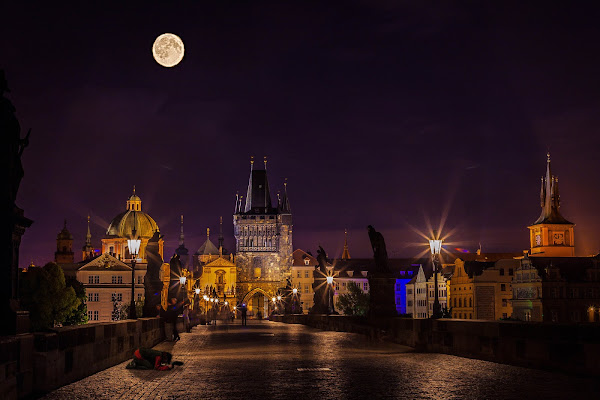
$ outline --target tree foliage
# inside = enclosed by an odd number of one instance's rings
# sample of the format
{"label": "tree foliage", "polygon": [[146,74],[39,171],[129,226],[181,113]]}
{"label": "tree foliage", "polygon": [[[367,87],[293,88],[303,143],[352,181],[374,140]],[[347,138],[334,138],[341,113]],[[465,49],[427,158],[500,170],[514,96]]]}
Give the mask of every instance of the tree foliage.
{"label": "tree foliage", "polygon": [[22,275],[20,281],[21,285],[20,292],[21,303],[23,307],[29,311],[32,328],[36,331],[48,329],[65,322],[66,318],[79,306],[81,302],[78,298],[73,287],[67,287],[64,274],[61,268],[55,263],[48,263],[44,267],[30,268],[25,272],[21,272]]}
{"label": "tree foliage", "polygon": [[357,283],[350,281],[347,286],[348,293],[339,296],[336,306],[339,311],[346,315],[363,316],[367,315],[369,308],[369,294],[362,291],[360,287]]}
{"label": "tree foliage", "polygon": [[80,302],[79,306],[74,309],[70,314],[68,314],[65,320],[65,325],[75,325],[84,324],[88,322],[87,308],[87,303],[86,305],[87,298],[85,286],[74,277],[66,277],[66,286],[74,289],[77,298]]}

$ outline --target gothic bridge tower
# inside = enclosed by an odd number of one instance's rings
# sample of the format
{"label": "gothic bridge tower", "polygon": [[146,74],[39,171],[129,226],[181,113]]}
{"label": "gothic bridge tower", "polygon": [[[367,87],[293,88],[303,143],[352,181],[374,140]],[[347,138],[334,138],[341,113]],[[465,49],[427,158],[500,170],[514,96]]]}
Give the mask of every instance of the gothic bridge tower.
{"label": "gothic bridge tower", "polygon": [[542,177],[541,182],[540,200],[542,209],[541,214],[537,220],[528,228],[530,232],[530,256],[555,257],[572,257],[575,255],[574,228],[575,224],[565,219],[560,212],[560,198],[558,186],[558,177],[553,175],[551,171],[550,152],[547,155],[547,165],[545,177]]}
{"label": "gothic bridge tower", "polygon": [[264,163],[264,169],[255,169],[253,158],[251,162],[250,174],[245,201],[242,196],[236,196],[236,203],[233,217],[234,235],[236,240],[237,292],[238,302],[247,304],[249,315],[255,315],[260,311],[263,316],[267,315],[273,306],[270,300],[276,293],[278,289],[285,286],[286,277],[290,277],[292,261],[292,217],[289,199],[287,193],[287,183],[284,184],[283,196],[278,197],[277,204],[273,205],[267,175],[267,161],[265,156]]}

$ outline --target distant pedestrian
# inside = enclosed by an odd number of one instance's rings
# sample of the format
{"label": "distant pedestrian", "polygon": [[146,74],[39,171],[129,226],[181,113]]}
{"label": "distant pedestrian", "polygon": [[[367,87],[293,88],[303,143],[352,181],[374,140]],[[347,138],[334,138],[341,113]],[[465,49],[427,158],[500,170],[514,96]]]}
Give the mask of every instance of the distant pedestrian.
{"label": "distant pedestrian", "polygon": [[165,322],[172,324],[172,341],[176,341],[180,340],[180,336],[177,327],[177,322],[178,316],[181,311],[181,304],[178,304],[176,298],[171,298],[171,300],[167,307],[165,314]]}
{"label": "distant pedestrian", "polygon": [[244,304],[241,308],[241,315],[242,325],[247,325],[247,309]]}

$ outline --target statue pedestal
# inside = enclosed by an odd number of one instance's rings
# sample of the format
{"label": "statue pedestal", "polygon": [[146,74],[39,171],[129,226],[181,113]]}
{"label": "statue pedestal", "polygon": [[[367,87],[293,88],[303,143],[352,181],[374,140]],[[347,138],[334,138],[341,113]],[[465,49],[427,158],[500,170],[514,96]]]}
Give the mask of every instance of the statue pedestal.
{"label": "statue pedestal", "polygon": [[11,335],[28,332],[30,328],[29,312],[21,309],[19,302],[19,250],[22,236],[25,232],[26,228],[30,227],[33,221],[25,217],[22,209],[14,206],[9,214],[10,222],[10,241],[8,265],[0,269],[0,320],[2,320],[2,324],[0,324],[0,335]]}
{"label": "statue pedestal", "polygon": [[395,287],[396,279],[393,274],[385,274],[378,273],[368,276],[370,295],[370,300],[369,317],[393,317],[397,316],[395,300]]}

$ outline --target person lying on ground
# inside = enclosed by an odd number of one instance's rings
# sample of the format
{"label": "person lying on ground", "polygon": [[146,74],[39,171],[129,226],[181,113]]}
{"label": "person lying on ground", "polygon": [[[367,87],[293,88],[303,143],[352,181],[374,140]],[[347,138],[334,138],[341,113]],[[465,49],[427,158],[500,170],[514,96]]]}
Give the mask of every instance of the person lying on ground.
{"label": "person lying on ground", "polygon": [[125,367],[128,369],[154,369],[162,371],[171,369],[177,365],[183,365],[183,362],[177,361],[172,361],[172,354],[168,352],[163,352],[156,350],[144,348],[138,348],[134,353],[132,361]]}

